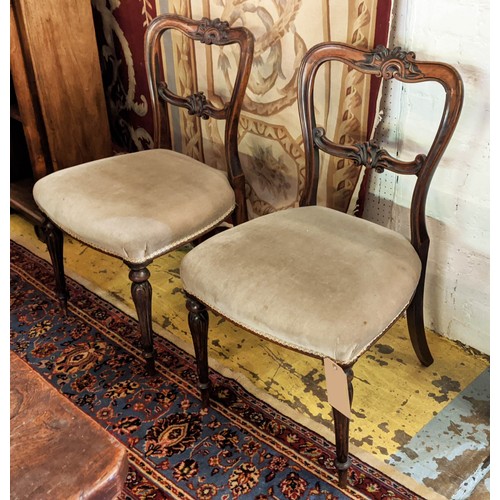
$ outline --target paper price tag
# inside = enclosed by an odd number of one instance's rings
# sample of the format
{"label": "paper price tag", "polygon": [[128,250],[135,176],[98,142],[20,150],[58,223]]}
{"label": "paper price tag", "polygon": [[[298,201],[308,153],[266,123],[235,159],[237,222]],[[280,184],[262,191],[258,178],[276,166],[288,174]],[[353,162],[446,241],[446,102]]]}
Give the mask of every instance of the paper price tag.
{"label": "paper price tag", "polygon": [[325,374],[327,389],[327,395],[329,404],[348,418],[351,419],[351,411],[349,399],[349,395],[347,377],[342,368],[328,358],[324,358]]}

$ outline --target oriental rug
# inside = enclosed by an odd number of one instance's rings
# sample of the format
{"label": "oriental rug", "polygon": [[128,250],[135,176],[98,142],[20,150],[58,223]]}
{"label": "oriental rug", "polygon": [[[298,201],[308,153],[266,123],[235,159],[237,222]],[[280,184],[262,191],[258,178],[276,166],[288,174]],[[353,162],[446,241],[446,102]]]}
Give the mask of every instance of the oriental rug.
{"label": "oriental rug", "polygon": [[246,391],[236,382],[213,371],[211,376],[214,386],[210,410],[201,409],[196,386],[196,371],[193,357],[160,336],[155,339],[158,356],[158,375],[149,378],[144,372],[135,320],[68,277],[67,282],[71,296],[68,316],[60,315],[52,290],[52,270],[49,264],[18,244],[11,242],[11,349],[50,383],[127,447],[130,466],[122,499],[198,498],[309,499],[381,498],[426,499],[354,455],[347,490],[338,489],[334,465],[336,447],[325,438],[288,418]]}

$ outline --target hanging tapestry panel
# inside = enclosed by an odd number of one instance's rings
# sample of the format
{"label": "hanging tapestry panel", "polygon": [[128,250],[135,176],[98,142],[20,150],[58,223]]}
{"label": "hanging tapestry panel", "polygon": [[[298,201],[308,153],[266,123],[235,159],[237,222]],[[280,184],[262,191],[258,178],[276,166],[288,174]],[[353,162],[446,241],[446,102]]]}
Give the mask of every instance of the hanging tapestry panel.
{"label": "hanging tapestry panel", "polygon": [[[304,159],[297,103],[297,74],[302,57],[313,44],[329,40],[341,41],[365,48],[387,43],[392,0],[192,0],[157,0],[155,5],[146,0],[130,0],[116,1],[92,0],[102,20],[101,50],[114,138],[127,150],[151,148],[152,125],[144,67],[142,39],[146,26],[154,16],[165,13],[175,13],[196,19],[203,17],[223,19],[233,25],[244,25],[252,31],[256,39],[254,61],[240,122],[239,147],[247,184],[248,209],[251,218],[297,205],[303,183]],[[318,116],[330,137],[338,142],[349,143],[367,139],[375,110],[376,89],[370,88],[370,80],[333,63],[321,68],[317,77],[320,82],[315,98]],[[238,58],[237,48],[205,46],[198,47],[175,32],[166,37],[163,45],[165,78],[172,90],[183,96],[201,90],[214,102],[229,94]],[[203,161],[216,168],[224,169],[222,149],[223,124],[212,120],[204,121],[175,108],[169,117],[173,148]],[[343,159],[329,159],[322,162],[317,203],[344,211],[352,211],[355,204],[351,203],[360,175],[360,168]]]}

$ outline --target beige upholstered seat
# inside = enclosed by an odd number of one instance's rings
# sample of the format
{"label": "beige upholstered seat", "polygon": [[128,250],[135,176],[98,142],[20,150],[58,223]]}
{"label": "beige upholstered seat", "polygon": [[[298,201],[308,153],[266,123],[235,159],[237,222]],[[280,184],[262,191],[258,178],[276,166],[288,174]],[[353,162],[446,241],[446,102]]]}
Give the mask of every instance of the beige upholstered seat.
{"label": "beige upholstered seat", "polygon": [[[227,21],[204,18],[197,21],[173,14],[157,16],[148,26],[145,35],[145,62],[154,126],[154,149],[127,153],[78,165],[52,173],[36,182],[32,193],[38,206],[46,216],[38,234],[46,242],[54,269],[57,296],[63,310],[67,310],[68,295],[65,281],[63,257],[63,231],[97,249],[122,259],[129,268],[132,296],[137,314],[146,369],[150,374],[155,372],[152,320],[152,291],[149,267],[153,259],[187,242],[197,239],[217,226],[230,215],[234,226],[248,219],[245,195],[245,179],[240,162],[237,143],[239,119],[253,58],[254,38],[249,30],[240,26],[230,27]],[[188,43],[200,43],[221,47],[238,45],[239,59],[233,72],[234,78],[223,97],[216,95],[217,106],[211,101],[215,95],[206,96],[196,88],[198,82],[192,82],[192,89],[179,84],[181,96],[165,82],[160,64],[163,60],[162,46],[173,30],[188,39]],[[167,116],[170,106],[185,108],[179,112],[194,115],[193,119],[216,119],[225,121],[223,151],[226,171],[222,172],[187,155],[172,151]]]}
{"label": "beige upholstered seat", "polygon": [[321,357],[328,357],[346,365],[359,357],[399,316],[409,303],[420,277],[421,262],[410,242],[402,236],[388,229],[325,207],[314,206],[291,209],[263,216],[215,236],[189,252],[182,261],[180,271],[185,290],[225,317],[256,333],[275,341]]}
{"label": "beige upholstered seat", "polygon": [[[298,103],[305,157],[304,179],[299,206],[260,217],[204,241],[185,256],[180,271],[186,293],[190,327],[196,356],[200,390],[203,403],[208,406],[210,398],[210,382],[208,360],[209,308],[250,331],[299,351],[324,359],[328,400],[333,406],[337,468],[341,487],[347,486],[350,459],[348,453],[350,409],[353,396],[353,365],[366,350],[380,338],[397,318],[406,311],[411,342],[421,363],[428,367],[433,361],[426,339],[423,317],[423,297],[429,238],[426,227],[425,208],[426,197],[433,174],[457,124],[463,100],[462,80],[454,68],[442,63],[416,61],[414,53],[382,47],[366,50],[335,42],[324,42],[311,48],[302,59],[298,81]],[[344,63],[351,71],[340,70],[353,81],[364,77],[353,73],[364,73],[365,83],[373,83],[377,77],[415,84],[432,80],[440,82],[446,94],[442,118],[428,154],[419,154],[411,161],[401,161],[373,141],[354,142],[348,133],[337,144],[328,138],[325,129],[317,126],[314,102],[314,83],[318,69],[329,60]],[[363,165],[374,174],[386,170],[417,177],[410,209],[410,240],[392,230],[354,216],[316,205],[320,158],[323,153]]]}
{"label": "beige upholstered seat", "polygon": [[191,158],[170,150],[156,149],[102,159],[60,171],[41,179],[35,186],[33,193],[36,202],[43,212],[61,229],[81,241],[101,250],[133,263],[145,262],[203,234],[224,219],[233,211],[235,204],[234,192],[225,174]]}

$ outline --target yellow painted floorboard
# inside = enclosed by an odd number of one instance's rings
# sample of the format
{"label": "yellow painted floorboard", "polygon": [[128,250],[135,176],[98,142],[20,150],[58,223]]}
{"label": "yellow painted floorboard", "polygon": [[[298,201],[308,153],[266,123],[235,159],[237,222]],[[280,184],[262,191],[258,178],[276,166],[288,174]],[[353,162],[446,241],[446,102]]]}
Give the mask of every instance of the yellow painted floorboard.
{"label": "yellow painted floorboard", "polygon": [[[455,343],[432,332],[427,332],[435,363],[429,368],[422,367],[414,354],[408,336],[405,319],[400,319],[387,333],[354,367],[354,416],[351,426],[351,442],[382,459],[398,450],[488,366],[487,358],[464,349]],[[323,367],[321,361],[271,343],[243,330],[220,318],[212,315],[209,336],[209,355],[213,361],[211,366],[239,379],[247,389],[267,394],[270,402],[280,401],[279,407],[304,415],[301,422],[322,433],[327,439],[334,439],[331,427],[331,409],[326,401]],[[119,260],[96,251],[65,236],[65,266],[67,274],[77,279],[97,293],[135,316],[128,277],[128,268]],[[156,333],[163,335],[192,352],[190,336],[187,325],[187,313],[178,273],[179,264],[188,247],[155,260],[150,267],[153,290],[153,319]],[[11,215],[11,238],[49,261],[44,244],[37,240],[31,224],[19,216]]]}

